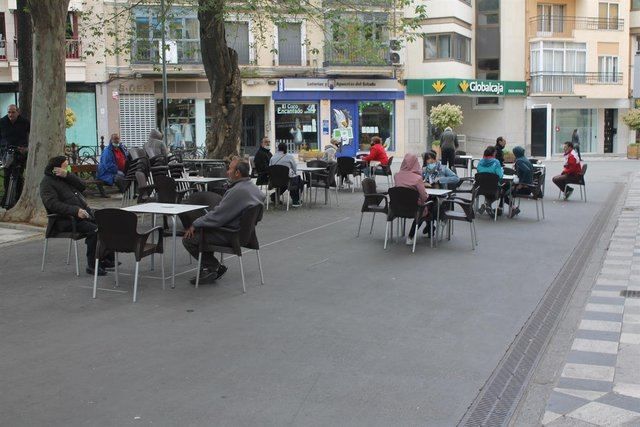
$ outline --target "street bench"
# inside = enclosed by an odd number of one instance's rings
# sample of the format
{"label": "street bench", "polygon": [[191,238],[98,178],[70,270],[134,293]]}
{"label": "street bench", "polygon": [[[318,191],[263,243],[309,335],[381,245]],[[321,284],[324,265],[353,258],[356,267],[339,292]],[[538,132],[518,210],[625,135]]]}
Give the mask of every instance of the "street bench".
{"label": "street bench", "polygon": [[83,178],[83,182],[88,185],[95,185],[101,197],[106,198],[110,197],[106,193],[104,186],[108,184],[96,178],[97,168],[97,164],[75,164],[71,166],[72,172],[77,175],[83,174],[92,176],[92,178],[84,179]]}

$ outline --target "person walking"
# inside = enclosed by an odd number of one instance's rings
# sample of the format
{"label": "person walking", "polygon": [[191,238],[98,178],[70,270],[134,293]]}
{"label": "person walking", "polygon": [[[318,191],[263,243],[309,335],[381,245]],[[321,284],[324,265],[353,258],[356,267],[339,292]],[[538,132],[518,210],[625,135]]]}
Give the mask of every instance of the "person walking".
{"label": "person walking", "polygon": [[455,153],[459,146],[457,135],[452,129],[451,127],[446,127],[440,138],[441,154],[441,158],[442,164],[447,165],[450,169],[455,171]]}

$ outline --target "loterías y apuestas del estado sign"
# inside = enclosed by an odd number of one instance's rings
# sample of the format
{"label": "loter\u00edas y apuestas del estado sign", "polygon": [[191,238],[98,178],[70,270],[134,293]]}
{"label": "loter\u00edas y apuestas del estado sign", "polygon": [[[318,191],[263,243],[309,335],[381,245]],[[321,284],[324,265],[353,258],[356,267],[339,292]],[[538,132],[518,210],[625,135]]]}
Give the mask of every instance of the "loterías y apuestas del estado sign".
{"label": "loter\u00edas y apuestas del estado sign", "polygon": [[410,79],[406,81],[408,95],[422,95],[437,96],[450,95],[473,96],[526,96],[526,82],[520,81],[484,80],[460,79]]}

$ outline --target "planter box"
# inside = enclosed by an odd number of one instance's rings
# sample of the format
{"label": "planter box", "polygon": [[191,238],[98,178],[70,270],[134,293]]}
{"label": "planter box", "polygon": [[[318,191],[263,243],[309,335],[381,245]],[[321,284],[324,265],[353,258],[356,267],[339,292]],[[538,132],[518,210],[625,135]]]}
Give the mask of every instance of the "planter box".
{"label": "planter box", "polygon": [[629,145],[627,148],[627,158],[632,159],[639,159],[640,150],[639,149],[640,145]]}

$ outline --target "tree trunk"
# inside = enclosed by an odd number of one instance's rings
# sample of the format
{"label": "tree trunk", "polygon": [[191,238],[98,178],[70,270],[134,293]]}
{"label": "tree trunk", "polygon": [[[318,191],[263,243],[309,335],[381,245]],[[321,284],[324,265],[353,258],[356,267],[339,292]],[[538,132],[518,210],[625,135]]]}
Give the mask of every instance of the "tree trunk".
{"label": "tree trunk", "polygon": [[27,0],[17,0],[17,9],[15,14],[17,22],[17,41],[18,55],[19,79],[19,95],[20,115],[30,120],[31,116],[31,110],[33,83],[33,48],[31,16],[26,10]]}
{"label": "tree trunk", "polygon": [[200,41],[203,65],[210,85],[212,109],[212,117],[211,124],[207,131],[206,144],[208,158],[223,158],[238,154],[240,149],[242,125],[242,82],[238,62],[237,52],[227,46],[224,24],[224,0],[199,0],[199,7],[198,17],[200,25]]}
{"label": "tree trunk", "polygon": [[32,98],[30,140],[24,187],[18,203],[4,215],[4,220],[35,223],[42,225],[46,223],[46,214],[39,193],[39,185],[44,174],[44,170],[49,158],[64,153],[65,139],[65,38],[66,18],[69,0],[28,0],[27,3],[31,12],[33,28],[33,55],[34,65],[33,69],[34,81],[33,92],[37,95]]}

